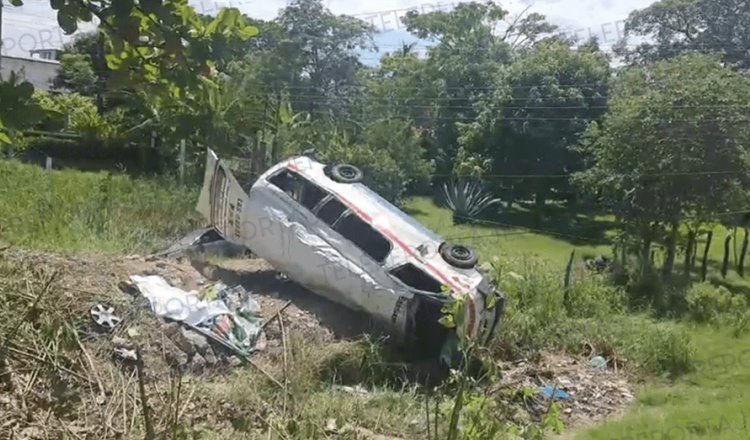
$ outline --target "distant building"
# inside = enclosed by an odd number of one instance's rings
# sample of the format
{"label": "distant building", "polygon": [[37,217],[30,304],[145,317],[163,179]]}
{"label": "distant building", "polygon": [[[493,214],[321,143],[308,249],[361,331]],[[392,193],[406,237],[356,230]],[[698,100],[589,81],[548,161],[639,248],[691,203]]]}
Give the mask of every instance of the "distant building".
{"label": "distant building", "polygon": [[32,50],[30,58],[9,56],[2,56],[2,60],[0,64],[0,77],[7,79],[13,71],[19,77],[33,84],[35,88],[47,91],[51,91],[52,87],[52,81],[57,74],[59,67],[59,60],[63,52],[58,49],[44,49],[40,50]]}

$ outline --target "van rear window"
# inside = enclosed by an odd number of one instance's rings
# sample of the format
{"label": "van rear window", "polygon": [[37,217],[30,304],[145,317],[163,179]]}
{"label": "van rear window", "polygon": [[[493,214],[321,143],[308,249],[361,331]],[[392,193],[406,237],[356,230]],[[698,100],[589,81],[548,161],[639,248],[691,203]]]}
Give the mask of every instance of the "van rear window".
{"label": "van rear window", "polygon": [[416,289],[429,292],[440,293],[442,285],[436,280],[422,270],[410,263],[408,263],[392,270],[391,274],[408,286]]}

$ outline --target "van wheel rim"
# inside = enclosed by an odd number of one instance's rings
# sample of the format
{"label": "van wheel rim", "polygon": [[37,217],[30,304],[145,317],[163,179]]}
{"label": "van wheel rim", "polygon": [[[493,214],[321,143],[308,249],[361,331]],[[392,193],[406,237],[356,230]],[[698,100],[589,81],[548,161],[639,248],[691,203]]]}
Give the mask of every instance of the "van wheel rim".
{"label": "van wheel rim", "polygon": [[466,261],[470,258],[471,254],[471,252],[466,248],[462,246],[457,246],[451,249],[451,256],[459,260]]}
{"label": "van wheel rim", "polygon": [[342,166],[339,170],[340,174],[344,177],[348,179],[352,179],[356,177],[357,173],[356,172],[352,167],[346,166]]}

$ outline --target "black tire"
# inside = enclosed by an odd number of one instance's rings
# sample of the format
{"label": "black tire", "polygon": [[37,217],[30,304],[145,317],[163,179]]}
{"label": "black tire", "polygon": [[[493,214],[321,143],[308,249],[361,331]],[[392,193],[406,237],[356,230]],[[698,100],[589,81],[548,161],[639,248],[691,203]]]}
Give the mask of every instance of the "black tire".
{"label": "black tire", "polygon": [[471,269],[478,263],[478,257],[474,249],[461,245],[446,244],[441,247],[440,252],[442,258],[452,266],[463,269]]}
{"label": "black tire", "polygon": [[333,164],[328,171],[329,177],[333,180],[340,183],[354,183],[361,182],[363,178],[363,172],[359,168],[349,164]]}

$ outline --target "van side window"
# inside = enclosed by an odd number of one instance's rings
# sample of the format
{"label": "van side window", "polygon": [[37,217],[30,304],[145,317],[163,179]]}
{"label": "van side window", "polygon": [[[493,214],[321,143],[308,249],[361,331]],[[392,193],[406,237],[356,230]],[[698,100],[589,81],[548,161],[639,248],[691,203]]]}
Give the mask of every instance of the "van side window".
{"label": "van side window", "polygon": [[326,191],[291,170],[287,169],[268,179],[268,181],[285,192],[306,208],[311,209],[327,195]]}
{"label": "van side window", "polygon": [[391,243],[382,235],[356,215],[350,214],[340,220],[334,229],[357,246],[376,261],[382,263],[391,251]]}
{"label": "van side window", "polygon": [[332,226],[337,219],[347,210],[346,206],[344,205],[334,197],[333,197],[325,203],[319,210],[316,216],[330,226]]}
{"label": "van side window", "polygon": [[[347,210],[346,206],[334,197],[332,197],[320,207],[316,215],[331,227],[338,220],[335,230],[358,247],[376,261],[381,264],[391,251],[391,243],[382,235],[359,217],[353,214],[344,214]],[[286,169],[268,179],[269,182],[285,192],[302,205],[312,211],[329,193],[297,173],[288,169]]]}
{"label": "van side window", "polygon": [[408,263],[392,270],[390,273],[408,286],[420,290],[430,292],[440,293],[442,284],[417,267],[410,263]]}

